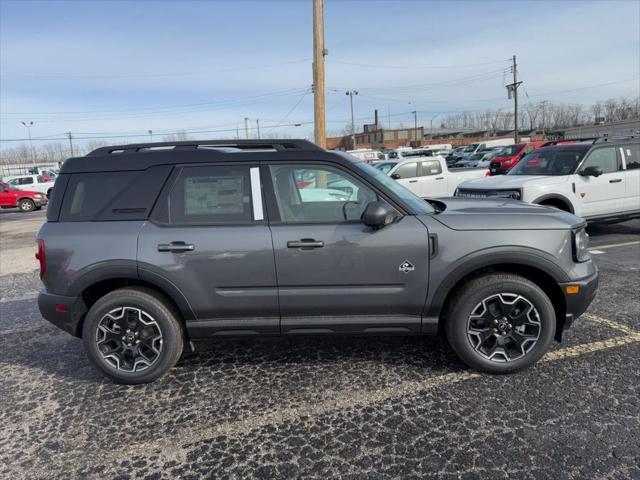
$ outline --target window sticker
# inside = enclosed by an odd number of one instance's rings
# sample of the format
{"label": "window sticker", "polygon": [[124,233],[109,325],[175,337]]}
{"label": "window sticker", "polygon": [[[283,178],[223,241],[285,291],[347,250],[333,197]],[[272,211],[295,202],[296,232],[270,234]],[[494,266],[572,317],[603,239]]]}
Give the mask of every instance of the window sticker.
{"label": "window sticker", "polygon": [[212,176],[208,177],[191,177],[186,179],[185,184],[185,215],[235,214],[242,214],[244,210],[244,203],[249,201],[248,196],[243,196],[243,177],[239,176],[215,177]]}

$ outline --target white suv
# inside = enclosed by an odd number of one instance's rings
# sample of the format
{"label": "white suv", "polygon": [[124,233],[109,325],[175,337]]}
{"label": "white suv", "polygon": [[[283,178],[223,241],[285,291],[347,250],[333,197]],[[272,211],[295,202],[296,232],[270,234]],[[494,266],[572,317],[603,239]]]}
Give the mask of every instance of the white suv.
{"label": "white suv", "polygon": [[551,206],[573,213],[590,221],[610,220],[614,221],[640,217],[640,139],[631,137],[623,139],[611,139],[607,138],[540,148],[528,154],[504,176],[496,176],[462,182],[456,191],[454,196],[469,197],[500,197],[518,199],[526,202]]}
{"label": "white suv", "polygon": [[34,191],[43,193],[50,197],[51,192],[54,185],[54,181],[45,181],[44,177],[40,175],[23,175],[19,176],[7,177],[6,182],[7,183],[22,190]]}

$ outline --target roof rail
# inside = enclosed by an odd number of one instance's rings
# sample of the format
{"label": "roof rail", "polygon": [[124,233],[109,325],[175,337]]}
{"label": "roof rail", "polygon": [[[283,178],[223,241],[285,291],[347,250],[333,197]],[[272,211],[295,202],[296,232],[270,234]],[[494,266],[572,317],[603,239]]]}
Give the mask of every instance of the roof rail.
{"label": "roof rail", "polygon": [[102,147],[88,153],[87,156],[106,155],[116,153],[133,153],[158,149],[184,149],[213,148],[219,147],[226,148],[236,148],[242,150],[279,150],[277,151],[290,150],[317,151],[323,149],[308,140],[295,139],[267,140],[256,139],[244,140],[196,140],[169,142],[130,144]]}
{"label": "roof rail", "polygon": [[596,143],[601,143],[610,141],[631,140],[638,138],[638,136],[636,135],[622,135],[620,136],[604,136],[596,138],[597,139],[593,142]]}

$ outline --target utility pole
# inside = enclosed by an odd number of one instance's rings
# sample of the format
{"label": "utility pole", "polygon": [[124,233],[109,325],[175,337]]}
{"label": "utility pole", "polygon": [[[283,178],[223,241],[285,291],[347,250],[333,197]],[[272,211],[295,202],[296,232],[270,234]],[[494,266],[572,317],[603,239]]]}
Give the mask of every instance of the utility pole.
{"label": "utility pole", "polygon": [[431,118],[430,123],[430,131],[432,138],[433,136],[433,120],[438,117],[438,115],[435,115]]}
{"label": "utility pole", "polygon": [[248,139],[249,139],[251,134],[250,119],[247,117],[244,118],[245,130],[245,138]]}
{"label": "utility pole", "polygon": [[35,167],[35,158],[31,135],[30,130],[34,123],[33,121],[26,122],[21,120],[21,124],[26,127],[28,134],[29,143],[30,147],[30,158],[32,162],[34,167]]}
{"label": "utility pole", "polygon": [[345,93],[350,97],[351,124],[351,143],[352,149],[355,149],[356,142],[355,139],[355,125],[354,118],[353,101],[353,97],[354,95],[358,95],[358,91],[354,90],[350,90]]}
{"label": "utility pole", "polygon": [[70,148],[70,156],[73,157],[74,155],[73,143],[72,138],[72,134],[69,130],[66,135],[68,136]]}
{"label": "utility pole", "polygon": [[314,131],[315,143],[322,148],[326,148],[326,128],[325,105],[325,79],[324,58],[328,53],[324,46],[324,0],[313,0],[313,64],[312,68],[313,72],[314,102]]}
{"label": "utility pole", "polygon": [[261,138],[260,135],[260,128],[259,119],[256,119],[257,134],[257,138],[259,139]]}
{"label": "utility pole", "polygon": [[414,136],[414,141],[416,142],[418,141],[417,136],[418,136],[417,129],[417,111],[415,110],[411,112],[414,116],[414,133],[413,138]]}
{"label": "utility pole", "polygon": [[518,121],[518,100],[517,89],[523,82],[517,80],[517,66],[516,57],[514,54],[512,58],[512,62],[513,83],[506,86],[509,100],[513,94],[514,104],[514,142],[519,144]]}
{"label": "utility pole", "polygon": [[149,129],[148,132],[150,139],[151,144],[153,141],[153,133],[151,129]]}

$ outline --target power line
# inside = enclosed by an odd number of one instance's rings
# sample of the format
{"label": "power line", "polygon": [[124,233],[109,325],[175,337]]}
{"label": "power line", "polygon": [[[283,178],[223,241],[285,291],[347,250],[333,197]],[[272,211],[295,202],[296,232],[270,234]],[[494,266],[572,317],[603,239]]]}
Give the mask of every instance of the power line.
{"label": "power line", "polygon": [[338,60],[331,60],[327,62],[344,65],[348,65],[368,68],[391,69],[451,69],[471,67],[502,63],[510,61],[510,59],[503,60],[499,60],[479,63],[451,65],[394,65],[368,64],[342,61]]}
{"label": "power line", "polygon": [[112,79],[121,78],[141,78],[164,77],[187,76],[195,75],[212,74],[269,68],[285,65],[298,63],[309,62],[308,58],[304,59],[294,60],[269,64],[258,65],[223,69],[207,70],[188,72],[160,73],[111,75],[107,74],[76,75],[62,74],[31,74],[27,75],[21,74],[2,74],[0,77],[7,78],[58,78],[62,79],[81,78],[94,79],[92,78],[103,79],[108,78]]}
{"label": "power line", "polygon": [[[282,122],[286,120],[289,116],[300,104],[305,97],[310,93],[311,89],[307,89],[307,90],[298,100],[293,106],[277,123],[277,124],[267,129],[267,130],[263,132],[266,133],[280,126],[281,126]],[[293,124],[295,125],[293,126],[297,125],[299,124]]]}

